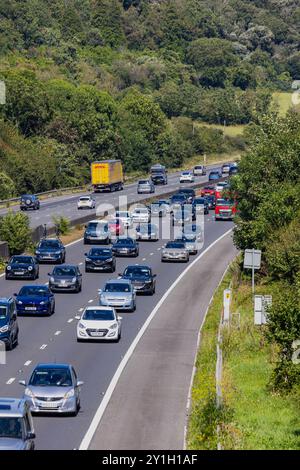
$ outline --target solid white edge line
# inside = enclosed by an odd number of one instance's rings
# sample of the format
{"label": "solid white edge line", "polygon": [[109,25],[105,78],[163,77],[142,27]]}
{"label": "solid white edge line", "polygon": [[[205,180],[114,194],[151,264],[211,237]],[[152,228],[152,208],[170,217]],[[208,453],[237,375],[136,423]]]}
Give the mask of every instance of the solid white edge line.
{"label": "solid white edge line", "polygon": [[119,365],[107,389],[90,425],[79,447],[79,450],[87,450],[96,431],[118,382],[121,375],[141,338],[147,329],[150,323],[163,303],[176,286],[190,269],[214,246],[221,240],[227,236],[228,234],[232,232],[232,227],[210,245],[190,264],[186,268],[168,289],[156,305],[137,334]]}
{"label": "solid white edge line", "polygon": [[197,360],[198,352],[200,345],[202,329],[205,323],[207,315],[215,295],[216,290],[219,288],[223,281],[226,274],[227,274],[230,264],[226,268],[222,276],[218,285],[214,290],[214,292],[210,300],[206,310],[198,333],[196,349],[193,368],[191,378],[188,395],[187,400],[186,409],[186,413],[187,419],[186,424],[184,428],[184,433],[183,450],[187,450],[187,439],[188,425],[190,410],[192,399],[192,391],[194,379],[197,369],[196,364]]}

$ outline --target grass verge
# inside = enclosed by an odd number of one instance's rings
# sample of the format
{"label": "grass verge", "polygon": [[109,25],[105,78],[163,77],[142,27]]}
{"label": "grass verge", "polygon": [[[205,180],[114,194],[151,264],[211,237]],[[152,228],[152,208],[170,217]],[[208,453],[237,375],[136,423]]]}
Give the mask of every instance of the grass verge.
{"label": "grass verge", "polygon": [[[218,441],[224,450],[293,450],[300,449],[300,393],[298,389],[289,395],[281,395],[272,393],[268,386],[277,355],[276,348],[265,340],[264,327],[255,326],[250,281],[246,278],[240,279],[238,265],[234,263],[218,288],[209,309],[202,329],[200,347],[197,355],[196,372],[192,389],[192,400],[187,437],[187,449],[217,449]],[[215,385],[216,345],[224,289],[228,287],[230,281],[232,281],[233,293],[231,312],[240,314],[233,316],[229,328],[223,328],[223,370],[222,385],[223,405],[219,411],[216,407]],[[274,294],[281,287],[276,283],[265,285],[257,285],[256,294]],[[217,426],[219,426],[219,433],[217,436]]]}

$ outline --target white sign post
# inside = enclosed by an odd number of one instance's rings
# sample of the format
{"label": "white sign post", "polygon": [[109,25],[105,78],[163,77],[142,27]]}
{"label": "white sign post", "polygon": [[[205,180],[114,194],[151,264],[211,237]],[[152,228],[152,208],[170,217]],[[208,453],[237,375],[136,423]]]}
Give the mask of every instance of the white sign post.
{"label": "white sign post", "polygon": [[261,265],[261,250],[250,249],[246,249],[244,255],[244,269],[251,269],[252,271],[252,293],[254,294],[255,290],[254,279],[254,271],[260,269]]}
{"label": "white sign post", "polygon": [[230,312],[231,294],[231,289],[225,289],[223,293],[223,320],[224,322],[228,322],[230,319]]}
{"label": "white sign post", "polygon": [[5,105],[6,103],[6,87],[5,82],[0,80],[0,105]]}

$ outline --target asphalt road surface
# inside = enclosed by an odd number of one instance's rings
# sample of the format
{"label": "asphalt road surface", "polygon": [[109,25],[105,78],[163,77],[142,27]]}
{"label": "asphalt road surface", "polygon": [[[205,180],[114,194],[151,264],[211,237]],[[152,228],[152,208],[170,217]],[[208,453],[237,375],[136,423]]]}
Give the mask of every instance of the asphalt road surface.
{"label": "asphalt road surface", "polygon": [[[7,365],[0,365],[0,396],[13,397],[20,397],[25,389],[18,384],[18,380],[28,379],[35,365],[40,362],[69,362],[73,364],[77,372],[79,380],[86,382],[82,387],[81,402],[82,407],[77,417],[33,417],[37,436],[36,449],[71,449],[78,448],[90,424],[108,386],[120,362],[148,316],[169,287],[186,267],[186,264],[175,264],[161,263],[161,248],[165,241],[160,240],[156,242],[141,242],[139,259],[118,258],[116,275],[100,273],[84,273],[84,253],[88,250],[81,240],[67,247],[67,255],[66,262],[80,265],[83,273],[83,288],[81,294],[56,294],[56,313],[51,317],[19,317],[19,344],[13,351],[7,352]],[[149,264],[157,275],[157,287],[155,296],[138,296],[137,301],[137,310],[133,313],[123,313],[122,338],[120,342],[115,344],[99,343],[76,343],[76,327],[77,321],[74,317],[80,313],[85,306],[98,304],[98,288],[102,287],[105,280],[114,277],[128,265],[136,263]],[[215,222],[212,211],[205,219],[205,248],[234,225],[230,222]],[[3,297],[12,296],[25,283],[21,281],[7,281],[1,276],[0,281],[0,292]],[[34,283],[46,283],[48,279],[47,273],[53,270],[49,265],[40,265],[40,279]],[[214,266],[207,266],[208,271]]]}

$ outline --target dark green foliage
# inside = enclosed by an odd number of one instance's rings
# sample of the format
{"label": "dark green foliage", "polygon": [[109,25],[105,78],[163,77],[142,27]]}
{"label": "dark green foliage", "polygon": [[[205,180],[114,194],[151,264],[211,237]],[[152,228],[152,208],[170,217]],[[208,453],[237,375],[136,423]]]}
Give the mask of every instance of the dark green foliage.
{"label": "dark green foliage", "polygon": [[21,212],[15,213],[11,211],[0,220],[0,239],[5,240],[8,244],[10,255],[19,254],[24,252],[29,245],[31,240],[31,232],[30,227],[29,220],[28,216]]}

